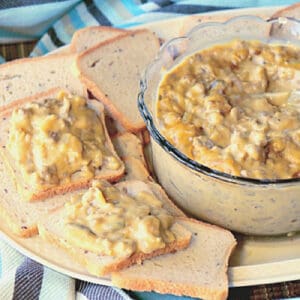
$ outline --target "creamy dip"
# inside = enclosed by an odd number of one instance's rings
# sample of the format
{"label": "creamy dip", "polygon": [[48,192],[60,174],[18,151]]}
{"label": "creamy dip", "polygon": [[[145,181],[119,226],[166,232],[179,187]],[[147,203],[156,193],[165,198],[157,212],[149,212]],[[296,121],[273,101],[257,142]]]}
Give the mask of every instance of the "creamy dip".
{"label": "creamy dip", "polygon": [[100,118],[94,110],[88,107],[86,99],[78,96],[70,96],[63,92],[56,97],[50,98],[40,102],[32,102],[14,110],[10,119],[9,138],[7,147],[10,153],[18,163],[22,176],[27,184],[38,189],[46,186],[54,186],[84,179],[84,180],[93,178],[98,170],[104,165],[109,169],[114,170],[120,168],[120,162],[110,150],[107,144],[104,128]]}
{"label": "creamy dip", "polygon": [[291,45],[266,44],[258,41],[233,40],[232,42],[204,49],[186,58],[182,62],[167,73],[161,82],[158,90],[157,115],[163,135],[177,148],[190,158],[211,168],[233,175],[251,178],[266,179],[280,179],[300,177],[300,97],[294,97],[290,100],[290,93],[300,87],[300,49]]}
{"label": "creamy dip", "polygon": [[158,249],[164,248],[166,244],[175,241],[175,236],[171,229],[174,219],[163,207],[163,203],[152,194],[146,191],[142,191],[133,197],[111,185],[104,181],[93,181],[92,187],[83,193],[73,197],[70,201],[65,204],[65,225],[64,230],[65,238],[73,245],[98,254],[116,257],[128,257],[137,252],[150,253]]}

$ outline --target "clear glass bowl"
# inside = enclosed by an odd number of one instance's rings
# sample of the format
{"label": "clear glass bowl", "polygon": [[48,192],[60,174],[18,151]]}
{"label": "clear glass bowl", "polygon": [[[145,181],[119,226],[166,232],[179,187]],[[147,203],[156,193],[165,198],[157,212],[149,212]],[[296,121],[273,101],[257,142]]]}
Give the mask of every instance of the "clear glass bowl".
{"label": "clear glass bowl", "polygon": [[201,49],[237,38],[245,40],[260,40],[267,43],[271,41],[282,43],[300,44],[300,23],[296,20],[289,18],[282,18],[266,21],[254,16],[242,16],[233,18],[224,23],[208,23],[198,25],[185,36],[173,39],[165,44],[161,49],[157,57],[148,67],[141,81],[138,105],[151,136],[152,163],[159,182],[178,205],[189,214],[198,218],[241,233],[259,235],[274,235],[283,234],[300,230],[300,179],[268,180],[251,179],[233,176],[211,169],[188,158],[168,142],[161,133],[156,116],[157,89],[160,82],[165,73],[176,65],[184,58]]}

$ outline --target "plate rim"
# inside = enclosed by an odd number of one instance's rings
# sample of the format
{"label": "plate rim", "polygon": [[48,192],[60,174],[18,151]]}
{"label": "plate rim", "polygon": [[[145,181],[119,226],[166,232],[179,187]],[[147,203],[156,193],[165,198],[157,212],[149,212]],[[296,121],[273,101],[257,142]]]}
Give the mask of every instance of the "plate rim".
{"label": "plate rim", "polygon": [[[228,267],[228,274],[229,286],[230,288],[264,284],[268,284],[286,281],[300,280],[300,257],[298,258],[281,261],[241,266],[236,266]],[[97,277],[90,274],[77,271],[61,266],[56,263],[37,254],[33,250],[29,249],[25,246],[20,244],[13,238],[11,233],[8,234],[0,228],[0,238],[7,242],[10,246],[25,256],[43,265],[63,274],[77,279],[108,286],[113,286],[111,281],[109,278]],[[295,272],[289,272],[285,265],[289,265]],[[273,277],[265,277],[265,273],[271,273]],[[257,277],[253,278],[254,274]],[[249,279],[249,273],[251,274]]]}

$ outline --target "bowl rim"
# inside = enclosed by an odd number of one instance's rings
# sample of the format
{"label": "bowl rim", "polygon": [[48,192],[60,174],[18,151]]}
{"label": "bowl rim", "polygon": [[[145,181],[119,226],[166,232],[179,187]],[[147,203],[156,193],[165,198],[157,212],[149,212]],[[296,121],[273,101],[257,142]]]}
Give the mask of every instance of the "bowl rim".
{"label": "bowl rim", "polygon": [[154,140],[162,149],[173,157],[177,161],[196,172],[207,176],[227,182],[243,185],[264,186],[271,186],[275,184],[282,186],[300,182],[300,178],[274,179],[262,179],[250,178],[232,175],[221,171],[216,170],[195,161],[185,155],[174,146],[159,132],[154,123],[152,116],[145,103],[144,96],[148,86],[147,81],[150,70],[161,58],[166,48],[175,43],[181,40],[187,40],[197,31],[209,26],[224,26],[243,19],[252,19],[258,22],[272,24],[278,23],[279,24],[283,24],[290,20],[300,25],[300,20],[290,17],[284,17],[272,18],[265,20],[260,17],[251,15],[243,15],[231,18],[224,22],[210,22],[198,24],[194,27],[185,35],[173,38],[162,45],[154,60],[147,66],[140,80],[140,91],[137,98],[138,108],[146,124],[146,126],[151,136]]}

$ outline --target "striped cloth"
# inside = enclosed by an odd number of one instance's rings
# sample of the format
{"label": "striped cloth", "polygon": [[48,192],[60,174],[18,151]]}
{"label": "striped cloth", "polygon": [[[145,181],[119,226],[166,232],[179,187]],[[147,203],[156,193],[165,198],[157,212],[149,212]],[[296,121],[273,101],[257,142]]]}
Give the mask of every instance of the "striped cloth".
{"label": "striped cloth", "polygon": [[105,300],[109,299],[120,300],[133,300],[126,293],[119,289],[93,284],[73,279],[43,266],[29,258],[25,257],[12,248],[5,242],[0,239],[0,300],[7,300],[11,299],[18,300],[33,300],[37,299],[44,300],[67,300],[76,299],[80,300],[87,299],[94,299]]}
{"label": "striped cloth", "polygon": [[[110,1],[96,0],[86,0],[82,1],[76,0],[58,0],[54,1],[42,0],[1,0],[0,5],[0,43],[9,43],[19,41],[33,40],[41,37],[30,56],[43,55],[57,48],[69,43],[73,34],[77,29],[98,24],[123,28],[129,28],[133,26],[163,19],[170,18],[185,14],[190,14],[224,9],[274,5],[285,5],[294,3],[297,1],[283,0],[217,0],[201,1],[191,0],[185,1],[155,0],[151,1],[141,0],[114,0]],[[40,300],[99,299],[128,300],[132,299],[157,300],[190,299],[190,298],[150,293],[127,293],[122,290],[89,283],[73,279],[45,267],[20,254],[0,239],[0,300],[19,299],[29,300],[42,299]]]}

